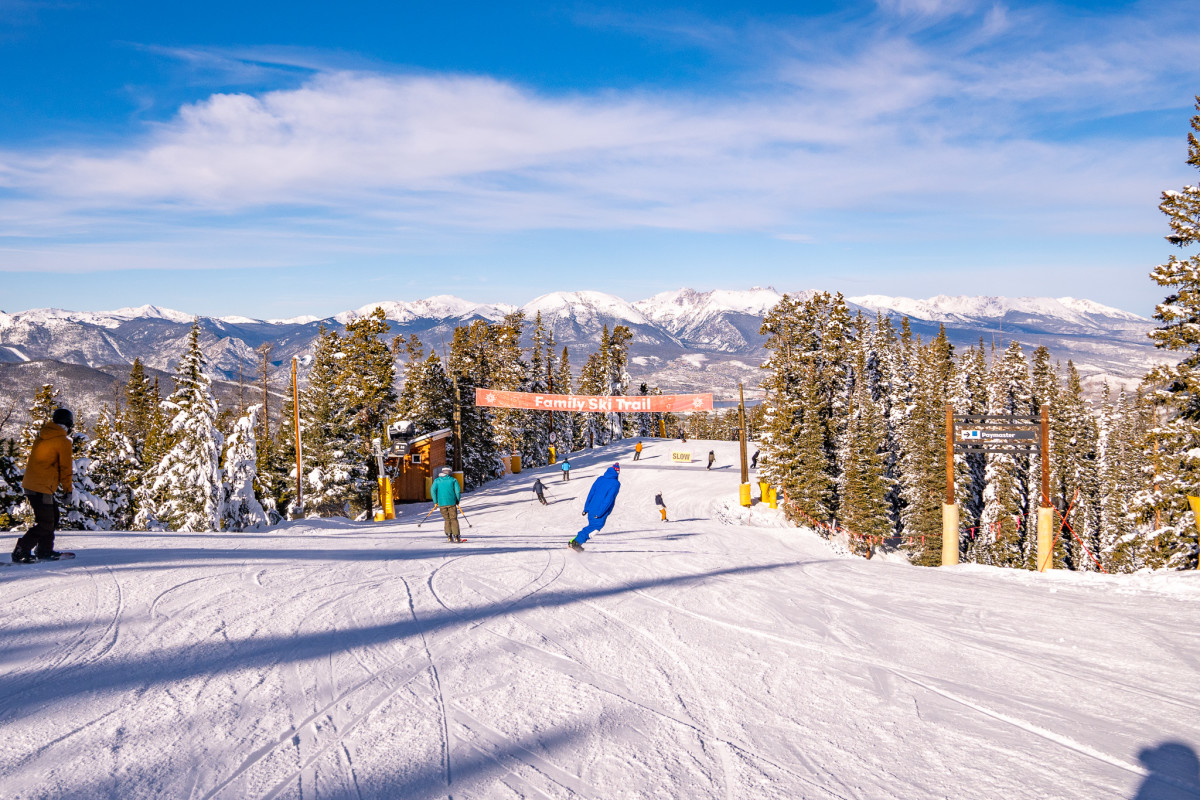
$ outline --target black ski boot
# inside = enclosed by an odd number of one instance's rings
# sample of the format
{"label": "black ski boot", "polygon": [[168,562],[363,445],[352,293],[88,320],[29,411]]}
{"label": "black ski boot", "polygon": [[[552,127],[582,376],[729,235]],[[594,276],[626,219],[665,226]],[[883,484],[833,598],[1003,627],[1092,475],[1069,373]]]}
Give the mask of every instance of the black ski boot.
{"label": "black ski boot", "polygon": [[580,552],[584,552],[584,547],[580,544],[574,539],[573,539],[568,542],[568,547],[576,551]]}
{"label": "black ski boot", "polygon": [[14,550],[12,554],[12,563],[33,563],[37,560],[30,551],[25,550],[18,545]]}

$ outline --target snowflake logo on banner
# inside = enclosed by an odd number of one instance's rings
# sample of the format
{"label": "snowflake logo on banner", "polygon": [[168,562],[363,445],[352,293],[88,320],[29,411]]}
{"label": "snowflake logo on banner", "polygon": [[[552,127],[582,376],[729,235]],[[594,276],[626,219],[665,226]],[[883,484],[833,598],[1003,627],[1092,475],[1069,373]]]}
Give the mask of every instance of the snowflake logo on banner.
{"label": "snowflake logo on banner", "polygon": [[693,408],[701,408],[703,405],[703,400],[699,397],[695,397],[692,402]]}
{"label": "snowflake logo on banner", "polygon": [[490,404],[496,402],[496,397],[495,393],[489,392],[486,396],[486,401]]}

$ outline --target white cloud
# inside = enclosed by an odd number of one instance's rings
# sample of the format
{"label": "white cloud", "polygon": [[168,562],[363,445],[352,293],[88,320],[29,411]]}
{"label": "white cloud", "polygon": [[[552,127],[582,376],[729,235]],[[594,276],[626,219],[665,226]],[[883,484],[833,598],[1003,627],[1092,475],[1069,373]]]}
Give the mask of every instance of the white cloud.
{"label": "white cloud", "polygon": [[[0,269],[50,261],[68,246],[43,242],[70,234],[73,244],[106,237],[96,268],[120,261],[120,240],[201,240],[228,230],[231,240],[283,239],[300,230],[334,250],[367,241],[372,249],[413,231],[646,228],[763,232],[784,240],[816,242],[871,234],[854,217],[878,214],[977,216],[1046,233],[1129,225],[1130,210],[1152,202],[1183,146],[1178,141],[1081,139],[1067,142],[1044,137],[1038,128],[1043,115],[1069,111],[1082,120],[1178,103],[1182,54],[1195,51],[1196,35],[1129,19],[1092,23],[1073,37],[1040,33],[1026,18],[1015,34],[1003,6],[987,5],[969,28],[979,34],[969,46],[958,39],[925,41],[881,26],[774,57],[769,79],[721,94],[616,91],[551,95],[486,77],[341,71],[319,73],[298,88],[262,93],[217,94],[181,109],[174,119],[117,150],[0,151],[0,235],[15,243]],[[894,13],[957,14],[976,8],[972,3],[896,0],[882,4]]]}

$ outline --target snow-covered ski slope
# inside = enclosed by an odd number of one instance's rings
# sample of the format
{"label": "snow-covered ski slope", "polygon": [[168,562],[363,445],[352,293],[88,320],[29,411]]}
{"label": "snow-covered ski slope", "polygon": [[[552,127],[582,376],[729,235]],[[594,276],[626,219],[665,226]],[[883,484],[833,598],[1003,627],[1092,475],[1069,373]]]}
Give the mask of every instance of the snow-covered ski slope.
{"label": "snow-covered ski slope", "polygon": [[[304,521],[259,534],[66,534],[59,540],[78,560],[0,569],[0,796],[7,798],[692,798],[1200,798],[1194,753],[1200,746],[1200,580],[1196,574],[1120,576],[1041,575],[968,566],[941,570],[846,557],[810,533],[786,527],[769,508],[738,509],[735,443],[688,442],[699,459],[716,449],[717,469],[669,467],[670,442],[650,441],[640,463],[632,464],[632,442],[577,456],[569,484],[550,469],[525,472],[464,496],[470,544],[446,544],[437,517],[417,527],[428,506],[407,506],[396,522]],[[613,518],[580,555],[566,548],[592,477],[619,458],[623,486]],[[535,474],[552,474],[546,508],[528,491]],[[663,525],[652,502],[662,490],[672,521]]]}

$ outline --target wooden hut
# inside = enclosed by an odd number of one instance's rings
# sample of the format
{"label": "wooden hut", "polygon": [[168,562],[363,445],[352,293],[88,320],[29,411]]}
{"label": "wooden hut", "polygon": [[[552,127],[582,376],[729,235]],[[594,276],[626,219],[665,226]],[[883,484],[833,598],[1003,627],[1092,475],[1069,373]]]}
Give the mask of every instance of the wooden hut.
{"label": "wooden hut", "polygon": [[417,436],[412,435],[410,426],[406,429],[402,424],[392,426],[389,431],[392,436],[392,443],[383,456],[391,477],[392,497],[394,503],[405,502],[418,502],[430,499],[429,486],[438,469],[447,464],[447,442],[453,432],[448,428]]}

